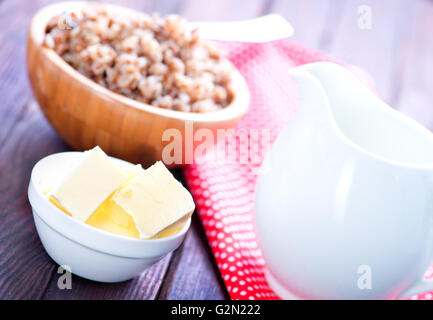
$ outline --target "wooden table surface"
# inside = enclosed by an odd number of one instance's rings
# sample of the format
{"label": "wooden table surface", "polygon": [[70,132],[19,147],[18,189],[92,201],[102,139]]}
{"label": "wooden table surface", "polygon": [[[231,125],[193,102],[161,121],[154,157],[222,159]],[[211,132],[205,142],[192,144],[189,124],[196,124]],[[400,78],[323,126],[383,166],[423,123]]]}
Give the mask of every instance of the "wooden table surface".
{"label": "wooden table surface", "polygon": [[[27,196],[27,189],[31,168],[39,159],[49,154],[68,150],[43,117],[32,95],[27,77],[25,63],[25,42],[29,21],[36,10],[53,1],[47,0],[0,0],[0,221],[0,299],[223,299],[228,297],[207,243],[198,216],[194,217],[192,226],[183,245],[177,250],[133,280],[117,284],[100,284],[73,276],[71,290],[59,290],[57,284],[58,279],[57,266],[44,251],[37,236]],[[322,50],[343,61],[360,66],[369,72],[376,82],[378,93],[386,102],[417,120],[429,128],[433,127],[433,1],[429,0],[245,0],[132,0],[128,1],[110,1],[148,12],[158,11],[162,14],[177,12],[192,20],[234,20],[250,18],[273,12],[279,13],[291,22],[296,31],[293,41]],[[359,24],[363,9],[362,5],[368,6],[372,14],[371,29],[360,28]]]}

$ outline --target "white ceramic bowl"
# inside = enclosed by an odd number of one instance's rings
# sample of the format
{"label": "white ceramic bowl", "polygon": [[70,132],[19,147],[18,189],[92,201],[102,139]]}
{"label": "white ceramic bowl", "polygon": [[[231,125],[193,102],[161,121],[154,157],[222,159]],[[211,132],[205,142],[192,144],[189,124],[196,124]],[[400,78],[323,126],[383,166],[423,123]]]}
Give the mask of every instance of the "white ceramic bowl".
{"label": "white ceramic bowl", "polygon": [[[103,282],[118,282],[128,280],[139,274],[148,267],[161,259],[180,245],[191,223],[190,219],[180,231],[169,237],[151,240],[143,240],[125,237],[97,229],[67,215],[51,203],[43,192],[57,185],[62,176],[69,170],[81,159],[83,152],[65,152],[48,156],[40,160],[34,167],[32,171],[28,191],[29,200],[32,207],[33,215],[38,234],[45,249],[51,258],[60,265],[66,265],[70,267],[72,273],[91,280]],[[117,164],[124,167],[132,164],[115,158],[111,158]]]}

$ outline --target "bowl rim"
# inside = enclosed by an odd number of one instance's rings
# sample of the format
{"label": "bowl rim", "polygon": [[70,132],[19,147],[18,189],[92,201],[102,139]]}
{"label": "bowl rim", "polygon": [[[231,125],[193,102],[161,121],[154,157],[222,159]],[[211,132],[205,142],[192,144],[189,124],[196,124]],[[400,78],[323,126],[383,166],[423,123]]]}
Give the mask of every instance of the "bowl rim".
{"label": "bowl rim", "polygon": [[36,12],[31,21],[28,36],[35,46],[39,48],[44,56],[57,67],[74,80],[79,82],[85,87],[91,88],[94,95],[102,95],[114,101],[133,108],[153,114],[173,119],[187,121],[210,123],[225,121],[242,117],[246,113],[249,108],[250,100],[250,95],[247,83],[235,66],[227,59],[232,67],[232,90],[233,97],[231,103],[224,108],[218,111],[203,113],[187,112],[161,108],[144,103],[115,92],[97,83],[81,73],[70,65],[59,55],[53,50],[43,45],[45,34],[46,25],[55,14],[59,14],[63,12],[68,8],[71,10],[78,10],[89,5],[101,5],[111,10],[140,16],[146,13],[127,7],[105,3],[92,3],[81,1],[73,1],[69,2],[61,2],[48,5],[43,7]]}
{"label": "bowl rim", "polygon": [[[134,258],[140,258],[128,255],[122,255],[98,248],[76,238],[69,236],[57,228],[52,222],[48,221],[47,217],[52,216],[56,219],[64,220],[65,228],[69,223],[73,226],[107,239],[109,241],[123,242],[123,245],[151,245],[166,244],[184,237],[191,224],[191,216],[182,228],[174,234],[167,237],[152,239],[138,239],[116,234],[96,228],[68,215],[51,203],[40,187],[36,180],[37,172],[43,162],[50,158],[70,156],[76,157],[84,153],[76,151],[63,152],[51,154],[43,158],[36,162],[32,169],[30,178],[28,194],[29,201],[33,211],[41,219],[52,229],[70,240],[92,249],[113,255]],[[109,158],[116,163],[121,163],[127,166],[133,166],[132,163],[113,157]],[[41,210],[45,212],[41,215]]]}

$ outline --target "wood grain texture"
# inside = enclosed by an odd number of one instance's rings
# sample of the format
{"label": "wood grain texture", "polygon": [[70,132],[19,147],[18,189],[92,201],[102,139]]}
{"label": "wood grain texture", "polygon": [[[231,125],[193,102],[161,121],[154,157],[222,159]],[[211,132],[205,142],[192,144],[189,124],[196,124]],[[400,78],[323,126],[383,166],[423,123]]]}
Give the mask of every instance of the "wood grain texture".
{"label": "wood grain texture", "polygon": [[191,228],[183,244],[175,253],[169,267],[165,280],[158,298],[161,299],[177,299],[194,300],[225,299],[229,297],[222,279],[219,272],[215,264],[198,216],[195,214],[193,218]]}
{"label": "wood grain texture", "polygon": [[[19,11],[20,4],[19,1],[4,1],[0,3],[0,42],[2,46],[0,53],[0,91],[1,100],[0,107],[0,117],[1,121],[0,132],[0,147],[6,139],[7,139],[15,124],[22,118],[26,104],[30,99],[32,95],[29,89],[27,77],[25,70],[25,48],[24,44],[30,19],[33,13],[43,2],[39,1],[31,2],[28,6],[28,10]],[[11,19],[12,15],[15,19]]]}
{"label": "wood grain texture", "polygon": [[[314,0],[294,1],[277,0],[272,2],[270,9],[271,12],[280,14],[291,23],[295,30],[292,40],[305,46],[309,47],[318,48],[323,41],[328,33],[332,35],[335,26],[329,26],[328,12],[336,10],[331,7],[332,0],[326,0],[318,1]],[[308,27],[306,22],[306,21],[308,21]]]}
{"label": "wood grain texture", "polygon": [[2,178],[0,182],[0,299],[36,299],[41,297],[49,281],[53,268],[53,264],[43,250],[36,233],[30,207],[27,198],[27,187],[32,166],[42,157],[48,154],[66,149],[59,139],[44,120],[36,103],[32,100],[25,71],[24,46],[27,29],[33,11],[46,1],[36,1],[29,3],[26,10],[20,11],[20,3],[12,1],[3,1],[0,5],[0,40],[3,48],[0,52],[0,96],[2,97],[0,105],[0,173]]}
{"label": "wood grain texture", "polygon": [[[333,38],[326,47],[321,48],[343,62],[353,64],[362,68],[370,74],[374,79],[379,96],[387,102],[391,102],[395,89],[395,77],[394,70],[399,67],[396,64],[396,54],[399,48],[402,44],[401,40],[401,36],[414,20],[413,12],[414,5],[413,1],[404,1],[384,0],[380,1],[368,0],[348,0],[339,2],[341,6],[339,10],[340,14],[338,16],[339,25],[333,34]],[[359,11],[363,5],[371,9],[371,29],[365,29],[360,27],[360,19],[362,15]]]}
{"label": "wood grain texture", "polygon": [[188,19],[192,21],[215,21],[240,20],[252,18],[268,13],[271,0],[222,0],[214,1],[192,0],[185,0],[179,8],[179,13],[183,15]]}
{"label": "wood grain texture", "polygon": [[409,19],[405,20],[405,31],[400,34],[398,50],[397,51],[396,67],[397,83],[396,87],[395,98],[391,104],[402,112],[413,118],[431,130],[433,130],[433,83],[432,81],[433,69],[433,1],[423,0],[416,2],[413,8],[413,16]]}
{"label": "wood grain texture", "polygon": [[178,13],[179,9],[183,2],[183,0],[160,0],[156,1],[152,0],[137,0],[133,1],[129,0],[109,0],[107,1],[98,1],[100,2],[104,2],[113,4],[126,6],[130,8],[144,12],[150,13],[157,12],[162,15],[166,15],[172,13]]}
{"label": "wood grain texture", "polygon": [[74,275],[72,277],[72,289],[59,289],[58,282],[60,276],[57,272],[57,266],[56,266],[51,280],[45,293],[42,298],[50,300],[74,300],[81,299],[98,300],[102,299],[111,300],[124,300],[128,299],[133,300],[155,299],[157,296],[164,279],[172,254],[170,254],[163,259],[143,272],[141,275],[129,281],[114,284],[94,282]]}
{"label": "wood grain texture", "polygon": [[27,197],[27,187],[32,166],[41,158],[52,153],[67,150],[43,118],[36,104],[32,102],[27,104],[20,120],[16,123],[10,137],[6,140],[1,149],[0,168],[2,178],[0,182],[0,224],[1,228],[0,237],[0,298],[7,299],[40,299],[50,280],[54,265],[43,249],[36,233],[30,206]]}

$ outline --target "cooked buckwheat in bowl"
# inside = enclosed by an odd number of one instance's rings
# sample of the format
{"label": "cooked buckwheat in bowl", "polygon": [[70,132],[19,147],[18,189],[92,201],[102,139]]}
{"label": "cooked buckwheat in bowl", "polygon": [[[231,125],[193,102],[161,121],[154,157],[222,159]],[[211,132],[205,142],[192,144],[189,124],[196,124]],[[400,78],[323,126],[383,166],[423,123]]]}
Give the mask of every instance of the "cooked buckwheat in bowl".
{"label": "cooked buckwheat in bowl", "polygon": [[[193,124],[192,136],[201,128],[216,130],[234,127],[247,111],[249,106],[249,92],[245,80],[232,64],[228,61],[216,43],[201,39],[199,30],[195,29],[183,18],[177,15],[160,16],[156,14],[147,14],[123,7],[114,5],[83,2],[63,2],[47,6],[39,10],[32,19],[27,42],[27,68],[33,92],[46,118],[64,141],[77,150],[86,150],[98,145],[109,155],[133,162],[149,165],[161,159],[169,167],[175,166],[162,158],[163,150],[172,141],[163,137],[168,130],[179,132],[183,139],[187,139],[186,124]],[[174,165],[184,164],[186,154],[180,150],[181,161]]]}
{"label": "cooked buckwheat in bowl", "polygon": [[46,29],[45,45],[55,50],[63,59],[80,72],[106,88],[136,100],[161,108],[200,113],[220,110],[229,104],[232,97],[230,89],[232,67],[224,57],[220,49],[216,46],[200,39],[197,29],[191,29],[185,19],[178,15],[169,15],[161,18],[158,14],[134,16],[126,16],[119,13],[108,11],[105,6],[95,5],[71,12],[67,12],[62,16],[53,16]]}

